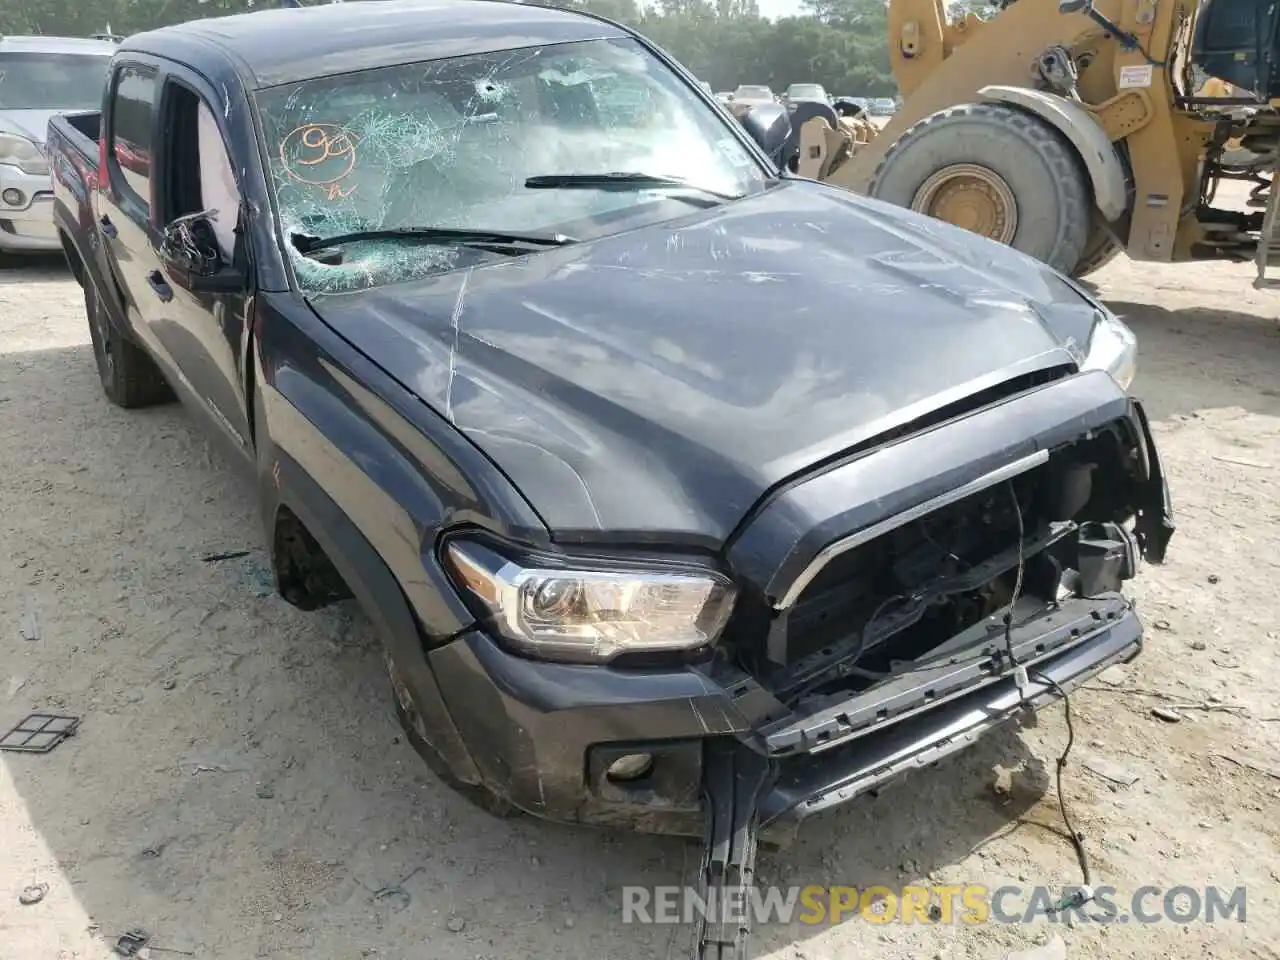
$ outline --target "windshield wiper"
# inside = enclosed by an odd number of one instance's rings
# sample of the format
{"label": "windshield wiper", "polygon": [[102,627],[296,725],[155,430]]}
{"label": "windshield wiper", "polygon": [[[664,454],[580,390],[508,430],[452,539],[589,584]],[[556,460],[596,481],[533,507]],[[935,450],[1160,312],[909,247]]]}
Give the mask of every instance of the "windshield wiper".
{"label": "windshield wiper", "polygon": [[691,190],[724,201],[741,199],[745,194],[734,194],[711,189],[682,178],[634,172],[612,172],[589,174],[556,174],[532,176],[524,180],[524,187],[531,189],[589,189],[612,190],[640,190],[665,187]]}
{"label": "windshield wiper", "polygon": [[560,234],[534,234],[432,227],[402,227],[357,231],[330,237],[320,237],[295,232],[291,236],[294,247],[304,255],[324,248],[352,242],[382,239],[412,239],[430,243],[477,247],[484,249],[507,246],[524,245],[534,247],[547,247],[562,246],[578,242],[573,238]]}

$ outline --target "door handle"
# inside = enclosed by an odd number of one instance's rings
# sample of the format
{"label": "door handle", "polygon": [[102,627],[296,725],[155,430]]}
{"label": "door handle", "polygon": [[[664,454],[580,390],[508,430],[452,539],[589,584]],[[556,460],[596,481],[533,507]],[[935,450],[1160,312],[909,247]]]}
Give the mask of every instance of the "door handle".
{"label": "door handle", "polygon": [[147,275],[147,283],[162,302],[170,302],[173,298],[173,289],[164,278],[159,271],[153,271]]}
{"label": "door handle", "polygon": [[109,239],[115,239],[118,234],[117,229],[108,216],[104,215],[100,218],[100,224],[103,234]]}

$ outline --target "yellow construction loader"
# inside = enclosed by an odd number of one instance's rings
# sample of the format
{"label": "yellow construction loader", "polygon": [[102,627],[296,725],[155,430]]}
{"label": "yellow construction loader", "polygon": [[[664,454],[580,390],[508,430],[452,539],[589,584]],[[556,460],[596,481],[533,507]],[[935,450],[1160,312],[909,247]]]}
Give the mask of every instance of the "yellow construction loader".
{"label": "yellow construction loader", "polygon": [[[1268,286],[1266,266],[1280,263],[1280,244],[1275,244],[1278,198],[1270,184],[1280,158],[1280,114],[1272,100],[1280,96],[1280,2],[1263,0],[1011,0],[991,18],[948,19],[942,0],[889,0],[889,56],[904,106],[874,137],[855,136],[841,117],[822,115],[798,118],[792,168],[801,174],[922,212],[1004,242],[1078,277],[1095,270],[1120,251],[1142,261],[1254,260],[1259,286]],[[1232,179],[1252,182],[1251,211],[1221,210],[1211,206],[1219,183]],[[1224,81],[1218,90],[1203,91],[1205,77]]]}

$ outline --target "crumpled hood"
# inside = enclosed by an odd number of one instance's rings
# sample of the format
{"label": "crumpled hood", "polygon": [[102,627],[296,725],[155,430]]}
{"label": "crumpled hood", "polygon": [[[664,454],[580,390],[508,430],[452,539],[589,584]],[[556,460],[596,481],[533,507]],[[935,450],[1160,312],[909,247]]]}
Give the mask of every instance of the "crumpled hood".
{"label": "crumpled hood", "polygon": [[1078,360],[1065,339],[1086,342],[1093,308],[1053,272],[1016,252],[947,225],[817,184],[797,182],[679,221],[418,281],[312,300],[321,317],[472,439],[519,487],[562,540],[620,538],[719,545],[769,487],[844,449],[1014,375]]}
{"label": "crumpled hood", "polygon": [[0,109],[0,133],[16,134],[42,146],[46,141],[49,120],[62,111],[52,110],[10,110]]}

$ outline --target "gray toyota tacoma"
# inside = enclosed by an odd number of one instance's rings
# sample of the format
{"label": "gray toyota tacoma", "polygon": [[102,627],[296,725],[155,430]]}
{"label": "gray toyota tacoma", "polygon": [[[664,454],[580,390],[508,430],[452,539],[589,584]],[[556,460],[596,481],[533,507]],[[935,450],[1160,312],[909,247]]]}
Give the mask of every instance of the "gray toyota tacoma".
{"label": "gray toyota tacoma", "polygon": [[[1136,353],[1132,333],[1086,290],[1016,251],[898,208],[778,172],[790,131],[785,107],[760,103],[737,121],[687,71],[628,28],[578,12],[506,2],[405,0],[276,10],[184,24],[128,38],[115,53],[102,111],[53,119],[49,132],[59,236],[81,286],[105,394],[128,408],[180,397],[254,476],[281,596],[308,610],[354,595],[382,636],[395,705],[417,749],[446,781],[494,811],[707,837],[703,881],[709,890],[749,885],[757,840],[782,839],[796,824],[957,750],[1023,710],[1039,708],[1142,647],[1142,625],[1123,589],[1143,559],[1161,562],[1173,527],[1166,485],[1142,405],[1128,394]],[[738,955],[744,930],[705,924],[699,956]]]}

